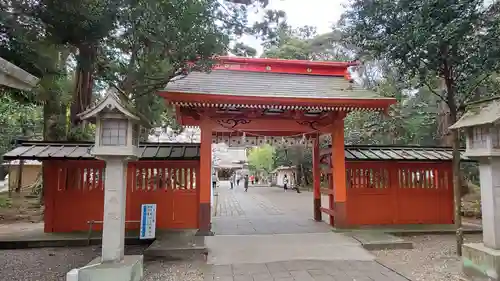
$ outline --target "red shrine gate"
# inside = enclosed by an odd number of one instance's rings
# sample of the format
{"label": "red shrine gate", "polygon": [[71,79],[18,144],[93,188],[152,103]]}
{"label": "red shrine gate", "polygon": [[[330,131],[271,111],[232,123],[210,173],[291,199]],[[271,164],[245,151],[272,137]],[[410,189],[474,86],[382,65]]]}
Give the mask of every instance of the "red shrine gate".
{"label": "red shrine gate", "polygon": [[[356,87],[350,77],[348,68],[356,63],[321,62],[236,58],[222,57],[211,73],[193,72],[184,77],[175,78],[160,95],[176,108],[177,119],[181,125],[201,126],[201,144],[145,144],[140,160],[129,164],[127,183],[127,229],[139,228],[140,204],[157,203],[157,229],[196,228],[202,233],[209,234],[211,222],[211,182],[212,142],[222,140],[230,145],[275,143],[281,139],[288,143],[307,139],[313,147],[314,207],[314,219],[320,221],[322,211],[329,215],[331,226],[348,227],[361,224],[452,223],[451,172],[447,160],[442,158],[432,161],[427,156],[419,161],[408,161],[409,155],[403,155],[400,160],[378,154],[379,159],[350,159],[344,143],[344,118],[350,111],[385,111],[396,100],[380,97],[373,93]],[[101,221],[103,216],[103,162],[97,161],[89,153],[92,143],[24,143],[5,155],[4,159],[43,160],[45,171],[45,232],[62,232],[88,229],[87,221]],[[330,179],[328,187],[324,191],[328,196],[328,204],[321,207],[319,134],[331,134],[332,144],[329,152],[332,164],[327,169]]]}
{"label": "red shrine gate", "polygon": [[356,86],[350,75],[349,67],[357,65],[351,62],[322,62],[270,59],[257,59],[230,57],[221,57],[211,73],[192,72],[176,78],[168,84],[165,90],[159,93],[175,108],[179,125],[199,126],[201,130],[200,165],[200,232],[210,234],[211,216],[210,207],[211,146],[214,138],[222,136],[228,139],[228,145],[233,143],[232,136],[249,138],[253,137],[252,143],[261,143],[264,136],[293,137],[300,136],[312,141],[313,148],[314,200],[314,219],[320,221],[321,217],[319,142],[319,134],[332,134],[332,181],[329,194],[329,206],[330,224],[339,227],[349,226],[347,211],[348,196],[346,186],[346,166],[344,152],[344,118],[351,111],[386,111],[390,105],[395,103],[395,99],[382,97]]}

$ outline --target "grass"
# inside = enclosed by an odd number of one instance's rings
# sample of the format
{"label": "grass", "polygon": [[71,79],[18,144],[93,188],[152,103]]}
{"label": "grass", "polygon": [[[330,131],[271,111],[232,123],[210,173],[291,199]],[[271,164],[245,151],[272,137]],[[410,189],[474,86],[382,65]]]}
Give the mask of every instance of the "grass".
{"label": "grass", "polygon": [[12,202],[11,198],[8,197],[8,193],[4,192],[6,193],[0,193],[0,208],[11,208],[12,206]]}

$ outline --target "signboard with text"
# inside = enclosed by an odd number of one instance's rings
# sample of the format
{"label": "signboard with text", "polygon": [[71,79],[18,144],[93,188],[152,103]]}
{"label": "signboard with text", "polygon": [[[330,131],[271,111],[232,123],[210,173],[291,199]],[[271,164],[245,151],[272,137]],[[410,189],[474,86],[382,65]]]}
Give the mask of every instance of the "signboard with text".
{"label": "signboard with text", "polygon": [[141,209],[141,218],[140,235],[140,239],[151,239],[155,238],[156,222],[156,204],[142,204]]}

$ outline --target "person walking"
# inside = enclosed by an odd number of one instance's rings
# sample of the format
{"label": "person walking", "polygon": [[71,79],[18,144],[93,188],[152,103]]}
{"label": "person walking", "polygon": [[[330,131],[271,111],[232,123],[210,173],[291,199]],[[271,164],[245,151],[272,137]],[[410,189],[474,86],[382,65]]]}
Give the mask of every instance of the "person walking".
{"label": "person walking", "polygon": [[236,186],[239,186],[240,181],[241,177],[241,175],[236,175]]}
{"label": "person walking", "polygon": [[249,183],[249,179],[248,175],[245,175],[244,178],[244,189],[246,193],[248,190]]}
{"label": "person walking", "polygon": [[217,173],[215,171],[212,176],[212,187],[214,190],[217,186],[217,181],[218,181],[217,177]]}
{"label": "person walking", "polygon": [[285,192],[287,191],[288,187],[288,183],[289,183],[287,175],[285,174],[283,178],[283,187]]}
{"label": "person walking", "polygon": [[235,178],[235,174],[234,173],[232,174],[231,175],[229,179],[230,183],[230,189],[233,189],[234,185]]}

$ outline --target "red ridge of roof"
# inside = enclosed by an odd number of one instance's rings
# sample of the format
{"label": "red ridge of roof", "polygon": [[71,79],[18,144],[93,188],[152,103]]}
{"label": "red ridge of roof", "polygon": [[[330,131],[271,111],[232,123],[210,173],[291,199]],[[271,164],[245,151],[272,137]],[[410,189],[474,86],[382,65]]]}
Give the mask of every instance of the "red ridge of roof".
{"label": "red ridge of roof", "polygon": [[241,63],[270,64],[295,65],[308,66],[322,66],[339,67],[343,67],[356,66],[360,63],[356,61],[350,62],[323,61],[294,60],[283,59],[265,58],[253,58],[241,57],[225,56],[221,56],[216,59],[222,62],[234,62]]}
{"label": "red ridge of roof", "polygon": [[349,80],[351,79],[348,69],[349,67],[359,65],[358,61],[348,62],[317,61],[297,60],[276,59],[264,58],[253,58],[239,57],[221,56],[216,58],[217,63],[213,68],[214,70],[221,69],[237,71],[263,72],[278,73],[299,74],[318,75],[337,76],[344,77]]}

